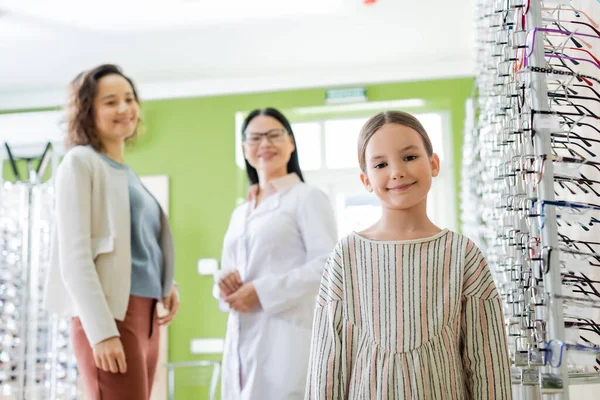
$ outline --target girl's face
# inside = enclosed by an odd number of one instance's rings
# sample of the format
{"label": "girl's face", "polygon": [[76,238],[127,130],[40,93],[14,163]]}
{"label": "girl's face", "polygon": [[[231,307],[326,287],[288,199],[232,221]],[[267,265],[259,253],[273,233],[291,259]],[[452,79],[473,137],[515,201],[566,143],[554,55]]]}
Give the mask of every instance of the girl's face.
{"label": "girl's face", "polygon": [[126,139],[134,134],[138,124],[140,108],[134,94],[133,89],[127,80],[118,74],[113,74],[102,77],[98,82],[97,87],[97,91],[93,106],[95,124],[100,140],[104,143],[117,141],[122,142]]}
{"label": "girl's face", "polygon": [[259,115],[252,119],[246,128],[243,146],[245,157],[249,164],[260,172],[270,177],[282,176],[287,174],[287,165],[295,148],[292,137],[278,120],[269,116]]}
{"label": "girl's face", "polygon": [[386,209],[407,210],[425,202],[432,183],[432,178],[439,174],[439,157],[435,154],[428,156],[421,135],[411,128],[402,125],[389,123],[384,125],[372,136],[367,145],[365,154],[366,172],[361,172],[361,180],[370,192],[374,192]]}

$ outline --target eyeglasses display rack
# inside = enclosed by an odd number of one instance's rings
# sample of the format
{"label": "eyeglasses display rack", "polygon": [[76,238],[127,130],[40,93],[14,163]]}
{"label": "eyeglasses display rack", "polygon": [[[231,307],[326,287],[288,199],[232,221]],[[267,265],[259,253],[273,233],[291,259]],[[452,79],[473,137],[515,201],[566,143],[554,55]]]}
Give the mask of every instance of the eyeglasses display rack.
{"label": "eyeglasses display rack", "polygon": [[600,15],[600,4],[590,1],[480,0],[476,7],[476,79],[473,98],[467,104],[461,187],[461,215],[463,232],[474,239],[485,253],[503,299],[516,399],[568,399],[571,385],[600,383],[600,224],[600,61],[595,54],[600,54],[600,30],[592,15]]}
{"label": "eyeglasses display rack", "polygon": [[[48,143],[41,157],[16,157],[9,146],[5,144],[6,159],[2,161],[4,166],[9,165],[17,182],[0,181],[0,399],[13,400],[45,400],[52,399],[69,400],[77,398],[77,369],[69,339],[69,319],[49,315],[42,307],[43,290],[50,260],[50,244],[54,213],[53,208],[54,193],[52,180],[43,181],[51,161],[56,165],[58,161],[52,151],[52,146]],[[23,165],[26,169],[27,179],[22,179]]]}

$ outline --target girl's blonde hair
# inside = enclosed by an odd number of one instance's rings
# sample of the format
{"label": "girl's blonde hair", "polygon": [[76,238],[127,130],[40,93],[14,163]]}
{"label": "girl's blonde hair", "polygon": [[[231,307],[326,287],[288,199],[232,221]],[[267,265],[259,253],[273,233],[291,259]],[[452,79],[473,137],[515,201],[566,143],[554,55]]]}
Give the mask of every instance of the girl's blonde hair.
{"label": "girl's blonde hair", "polygon": [[405,126],[414,130],[421,136],[428,156],[431,157],[433,154],[433,147],[429,136],[424,128],[417,118],[410,114],[402,111],[393,111],[388,111],[382,112],[372,117],[365,123],[360,132],[358,140],[358,157],[361,170],[366,173],[366,161],[365,156],[367,144],[375,133],[384,125],[390,123]]}

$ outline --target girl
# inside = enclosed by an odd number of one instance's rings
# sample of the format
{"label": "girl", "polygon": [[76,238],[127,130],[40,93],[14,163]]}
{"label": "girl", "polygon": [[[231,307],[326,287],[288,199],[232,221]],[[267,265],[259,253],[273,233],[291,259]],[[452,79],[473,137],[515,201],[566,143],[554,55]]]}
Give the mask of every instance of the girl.
{"label": "girl", "polygon": [[371,227],[359,233],[354,232],[339,241],[326,266],[315,313],[306,399],[479,399],[502,400],[511,398],[510,372],[501,301],[483,255],[467,237],[433,225],[426,213],[426,204],[433,177],[438,176],[440,163],[425,130],[416,118],[404,112],[388,111],[372,117],[363,127],[357,144],[362,183],[381,200],[382,218]]}
{"label": "girl", "polygon": [[[139,99],[133,82],[115,65],[102,65],[78,76],[72,83],[68,119],[67,146],[71,148],[64,157],[56,175],[56,229],[52,251],[52,260],[46,291],[45,301],[47,309],[62,314],[72,315],[71,335],[76,359],[89,399],[116,399],[149,400],[158,356],[159,324],[169,324],[179,307],[178,292],[172,281],[174,274],[173,243],[168,222],[158,203],[146,189],[131,168],[123,163],[125,142],[136,138],[140,119]],[[161,300],[170,313],[159,319],[156,313],[156,302]]]}
{"label": "girl", "polygon": [[225,349],[223,357],[222,398],[226,400],[291,400],[304,398],[313,312],[326,259],[337,239],[333,211],[327,196],[319,190],[304,184],[292,129],[286,118],[277,110],[269,108],[251,112],[244,122],[242,134],[247,173],[250,182],[249,201],[234,210],[224,241],[222,261],[223,270],[217,277],[214,292],[222,311],[229,312]]}

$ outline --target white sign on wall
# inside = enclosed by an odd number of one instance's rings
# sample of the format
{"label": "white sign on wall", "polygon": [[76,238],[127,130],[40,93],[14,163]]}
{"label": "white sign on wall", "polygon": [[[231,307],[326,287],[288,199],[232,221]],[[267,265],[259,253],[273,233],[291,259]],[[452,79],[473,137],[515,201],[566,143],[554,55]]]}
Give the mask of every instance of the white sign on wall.
{"label": "white sign on wall", "polygon": [[148,190],[156,199],[167,216],[169,213],[169,179],[167,175],[153,175],[151,176],[141,176],[140,178],[143,184]]}

